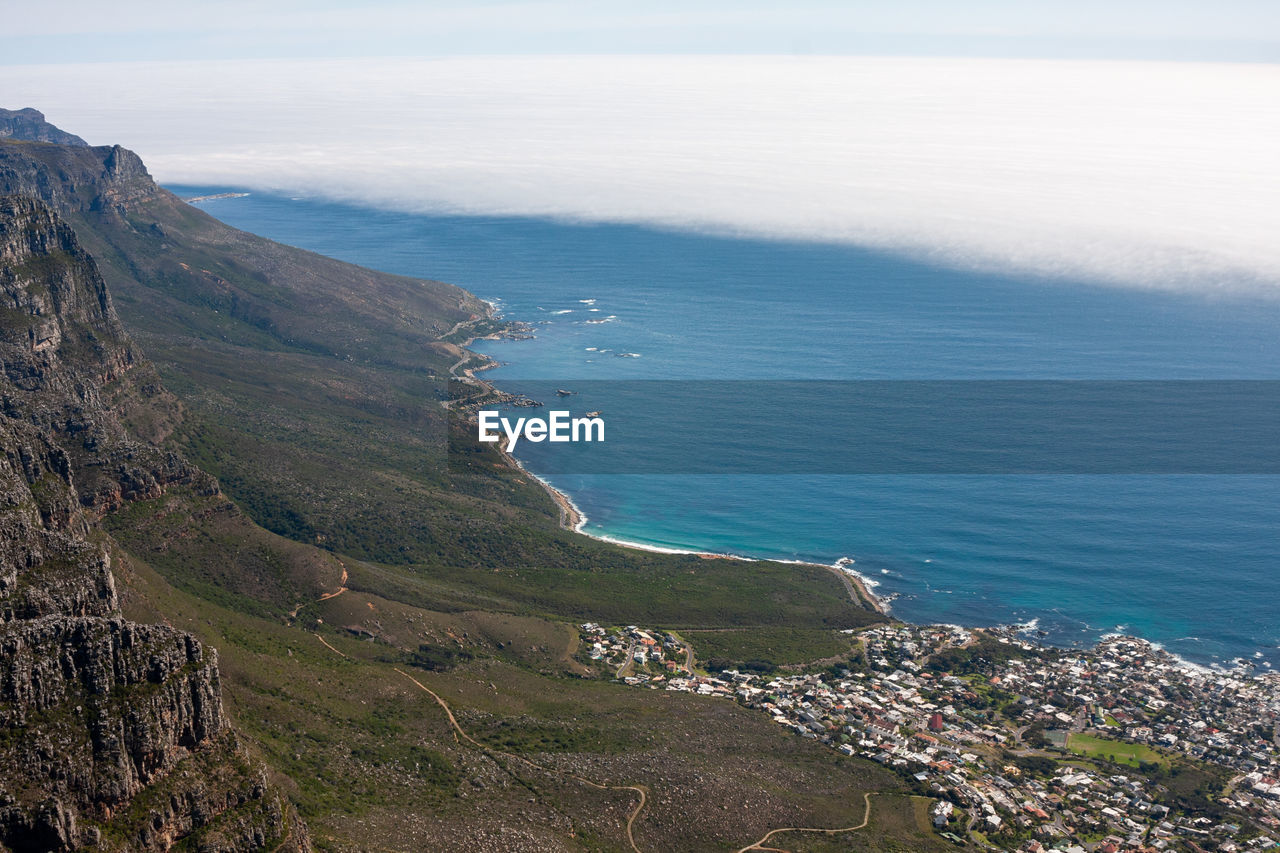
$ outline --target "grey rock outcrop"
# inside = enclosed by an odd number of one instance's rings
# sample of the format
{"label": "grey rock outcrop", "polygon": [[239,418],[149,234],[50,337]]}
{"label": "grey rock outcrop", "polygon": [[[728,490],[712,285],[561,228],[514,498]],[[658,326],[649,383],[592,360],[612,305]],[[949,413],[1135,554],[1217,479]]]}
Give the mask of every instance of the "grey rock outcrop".
{"label": "grey rock outcrop", "polygon": [[13,110],[0,108],[0,138],[10,138],[20,140],[81,147],[87,147],[88,143],[76,135],[63,131],[47,121],[43,113],[32,108]]}
{"label": "grey rock outcrop", "polygon": [[38,158],[30,155],[31,147],[0,140],[0,192],[40,199],[63,215],[74,211],[113,212],[123,214],[129,205],[154,197],[162,192],[152,179],[141,159],[133,152],[118,145],[87,148],[72,146],[48,146],[40,148]]}
{"label": "grey rock outcrop", "polygon": [[102,277],[70,228],[37,199],[0,196],[0,558],[0,851],[56,851],[80,849],[163,850],[184,839],[197,839],[201,850],[310,849],[304,826],[240,745],[223,711],[216,655],[193,636],[166,626],[134,624],[119,617],[109,540],[97,529],[101,515],[133,500],[157,496],[175,484],[216,492],[216,482],[178,456],[131,437],[111,404],[112,389],[138,383],[145,366],[117,319]]}
{"label": "grey rock outcrop", "polygon": [[140,360],[118,320],[105,285],[91,257],[80,246],[73,231],[44,204],[30,197],[0,197],[0,348],[5,383],[0,388],[0,414],[32,424],[43,434],[53,436],[69,458],[60,465],[77,471],[78,501],[100,515],[131,500],[159,495],[168,484],[192,484],[204,491],[217,490],[214,481],[176,455],[130,437],[105,398],[108,386],[136,384]]}

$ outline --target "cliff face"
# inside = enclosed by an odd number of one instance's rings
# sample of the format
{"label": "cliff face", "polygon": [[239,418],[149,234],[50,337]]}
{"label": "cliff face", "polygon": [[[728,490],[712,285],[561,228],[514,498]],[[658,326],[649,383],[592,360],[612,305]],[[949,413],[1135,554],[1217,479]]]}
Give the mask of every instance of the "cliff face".
{"label": "cliff face", "polygon": [[44,205],[30,199],[11,197],[0,200],[0,289],[5,321],[0,330],[0,346],[4,346],[6,378],[24,392],[43,392],[29,398],[14,397],[12,405],[30,409],[71,404],[94,409],[98,386],[110,382],[132,367],[136,358],[115,313],[105,286],[89,257],[80,247],[73,232]]}
{"label": "cliff face", "polygon": [[76,471],[79,501],[100,515],[131,499],[158,496],[166,485],[179,482],[194,484],[204,490],[217,489],[212,480],[177,456],[131,438],[105,398],[109,386],[116,395],[157,398],[161,407],[170,403],[147,366],[141,364],[117,317],[105,285],[92,259],[80,246],[73,231],[40,202],[20,197],[0,198],[0,352],[7,384],[0,392],[0,409],[6,416],[32,424],[42,432],[57,436]]}
{"label": "cliff face", "polygon": [[82,147],[87,147],[87,143],[78,136],[64,131],[46,121],[43,113],[31,108],[12,110],[0,108],[0,138],[4,138]]}
{"label": "cliff face", "polygon": [[457,357],[434,348],[459,323],[487,313],[487,307],[474,296],[454,286],[381,273],[283,245],[229,227],[156,185],[137,155],[121,147],[76,147],[41,145],[0,139],[0,193],[38,197],[73,225],[116,297],[128,327],[138,335],[181,327],[187,336],[233,345],[271,343],[272,348],[347,362],[396,366],[427,374],[443,374]]}
{"label": "cliff face", "polygon": [[117,145],[96,147],[51,146],[7,148],[1,153],[27,156],[0,156],[0,189],[5,193],[39,198],[63,214],[72,211],[109,211],[123,213],[128,206],[154,197],[162,192],[154,183],[140,158],[132,152]]}
{"label": "cliff face", "polygon": [[308,849],[305,833],[285,802],[247,758],[223,714],[216,656],[190,635],[168,627],[135,625],[119,618],[109,542],[97,528],[101,515],[132,499],[156,496],[176,482],[214,492],[214,481],[179,457],[132,438],[107,397],[160,397],[115,314],[104,282],[73,232],[42,203],[31,198],[0,197],[0,520],[0,850],[165,849],[181,837],[198,836],[202,850]]}

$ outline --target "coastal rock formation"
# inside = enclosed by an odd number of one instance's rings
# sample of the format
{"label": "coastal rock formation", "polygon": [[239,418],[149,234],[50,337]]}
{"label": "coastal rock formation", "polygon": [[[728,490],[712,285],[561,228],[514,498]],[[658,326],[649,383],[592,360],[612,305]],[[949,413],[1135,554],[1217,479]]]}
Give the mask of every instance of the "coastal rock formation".
{"label": "coastal rock formation", "polygon": [[68,226],[43,203],[28,197],[1,197],[0,202],[0,481],[0,851],[99,849],[160,850],[191,837],[205,850],[310,849],[304,827],[239,744],[223,711],[216,655],[192,636],[169,627],[133,624],[119,617],[110,543],[97,526],[102,515],[131,500],[157,496],[176,483],[216,494],[216,482],[180,457],[132,437],[111,401],[154,399],[162,409],[168,401],[120,325],[101,275]]}
{"label": "coastal rock formation", "polygon": [[32,108],[13,110],[0,108],[0,138],[10,138],[20,140],[81,147],[87,147],[88,143],[76,135],[66,132],[47,122],[43,113]]}

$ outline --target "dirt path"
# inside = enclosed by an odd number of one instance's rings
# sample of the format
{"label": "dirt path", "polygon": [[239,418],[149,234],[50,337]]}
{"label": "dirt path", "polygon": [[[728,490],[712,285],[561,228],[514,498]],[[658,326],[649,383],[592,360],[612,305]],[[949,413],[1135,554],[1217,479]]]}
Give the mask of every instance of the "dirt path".
{"label": "dirt path", "polygon": [[278,853],[293,842],[293,829],[291,825],[287,830],[285,835],[277,846],[272,849],[271,853]]}
{"label": "dirt path", "polygon": [[603,785],[569,772],[540,765],[522,756],[494,749],[475,740],[460,726],[447,703],[439,695],[412,676],[397,667],[392,669],[431,696],[444,712],[454,732],[455,740],[460,742],[465,741],[483,752],[517,761],[542,772],[564,776],[598,790],[628,790],[639,794],[638,803],[628,816],[625,829],[627,839],[633,853],[640,853],[633,834],[634,823],[647,803],[647,790],[640,786],[624,785],[617,786]]}
{"label": "dirt path", "polygon": [[328,643],[319,633],[313,635],[324,645],[329,649],[343,658],[347,658],[348,656]]}
{"label": "dirt path", "polygon": [[347,568],[341,559],[337,559],[342,569],[339,581],[339,587],[335,592],[321,594],[318,601],[324,601],[338,596],[349,590],[345,587],[349,576]]}
{"label": "dirt path", "polygon": [[773,829],[756,842],[738,850],[737,853],[748,853],[748,851],[776,851],[780,848],[771,848],[762,846],[776,835],[788,832],[804,832],[831,835],[860,830],[868,825],[871,813],[871,792],[864,793],[865,811],[863,820],[858,825],[844,828],[831,829],[796,827]]}
{"label": "dirt path", "polygon": [[[339,581],[339,589],[331,593],[322,593],[316,602],[321,602],[338,596],[347,591],[346,585],[348,578],[347,568],[341,559],[335,557],[341,567],[341,573]],[[296,619],[298,614],[307,603],[298,603],[289,614],[291,619]]]}
{"label": "dirt path", "polygon": [[565,664],[568,669],[578,675],[590,675],[593,671],[578,661],[575,657],[580,647],[581,638],[576,626],[566,625],[569,637],[565,652],[561,656],[561,662]]}
{"label": "dirt path", "polygon": [[[444,713],[458,743],[464,742],[485,753],[513,760],[539,771],[568,778],[598,790],[609,791],[632,791],[638,795],[638,801],[627,817],[625,832],[632,853],[641,853],[634,837],[634,824],[647,804],[648,793],[644,787],[637,785],[604,785],[567,771],[542,765],[522,756],[492,748],[474,739],[463,729],[445,700],[437,693],[403,670],[393,666],[395,672],[429,695],[439,706]],[[771,830],[754,843],[739,849],[736,853],[748,853],[752,851],[772,851],[776,853],[786,853],[782,849],[764,846],[773,836],[789,832],[801,832],[832,835],[861,830],[868,825],[871,814],[871,792],[865,792],[864,797],[865,808],[863,820],[855,826],[833,829],[809,827],[785,827]],[[316,634],[316,638],[329,649],[344,658],[349,657]]]}

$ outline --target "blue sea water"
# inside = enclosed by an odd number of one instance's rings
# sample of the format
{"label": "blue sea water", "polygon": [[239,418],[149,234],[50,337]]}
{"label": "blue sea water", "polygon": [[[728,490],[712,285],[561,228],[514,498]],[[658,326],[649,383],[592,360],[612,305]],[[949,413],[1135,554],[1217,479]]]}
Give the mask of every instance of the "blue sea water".
{"label": "blue sea water", "polygon": [[[371,267],[452,282],[496,303],[508,317],[535,324],[535,340],[480,342],[475,346],[506,364],[487,376],[499,384],[546,378],[562,384],[595,379],[1280,379],[1280,300],[1165,293],[952,269],[916,259],[849,247],[730,238],[623,226],[496,218],[414,215],[254,193],[250,197],[203,202],[204,210],[239,228]],[[588,515],[587,532],[650,545],[829,563],[847,555],[905,620],[973,625],[1034,622],[1056,644],[1090,643],[1111,630],[1143,635],[1194,662],[1221,663],[1237,658],[1280,665],[1280,541],[1280,477],[1237,475],[610,475],[550,475]],[[720,451],[748,455],[753,449],[749,431],[741,444]],[[175,187],[183,195],[207,194],[227,188]]]}

